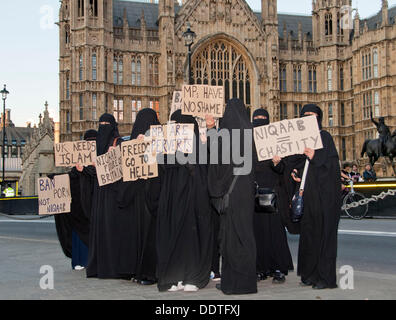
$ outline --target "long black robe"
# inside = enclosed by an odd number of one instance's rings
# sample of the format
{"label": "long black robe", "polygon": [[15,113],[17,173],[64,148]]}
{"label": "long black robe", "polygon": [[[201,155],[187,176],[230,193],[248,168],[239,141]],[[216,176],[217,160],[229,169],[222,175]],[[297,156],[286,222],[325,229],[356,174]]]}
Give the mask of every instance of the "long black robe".
{"label": "long black robe", "polygon": [[271,272],[278,270],[287,275],[289,270],[294,270],[292,258],[288,244],[285,228],[282,222],[281,215],[281,210],[287,210],[287,205],[284,198],[280,196],[281,188],[281,177],[277,167],[274,167],[272,161],[269,160],[257,163],[255,170],[255,182],[261,187],[274,189],[277,194],[278,213],[272,214],[259,213],[255,212],[254,217],[254,227],[257,250],[257,271],[262,273]]}
{"label": "long black robe", "polygon": [[[225,213],[220,217],[220,251],[222,256],[221,289],[225,294],[248,294],[257,292],[256,259],[256,248],[253,225],[254,199],[254,173],[253,166],[249,175],[239,175],[229,199],[229,206]],[[230,156],[231,164],[223,164],[221,159],[219,164],[210,164],[209,169],[208,183],[210,196],[214,198],[222,197],[228,192],[234,178],[234,169],[237,167]],[[220,129],[228,130],[231,134],[231,129],[252,130],[252,125],[249,120],[248,114],[242,101],[238,99],[232,99],[227,104],[224,115],[220,122]],[[209,136],[209,140],[211,144],[211,149],[217,147],[221,156],[222,144],[222,139],[216,140]],[[244,137],[242,131],[240,140],[241,144],[240,149],[242,154],[244,149]],[[231,147],[225,146],[232,155],[232,147],[235,142],[231,135]],[[212,129],[209,134],[215,134]],[[252,158],[247,161],[253,161]]]}
{"label": "long black robe", "polygon": [[61,246],[64,253],[68,258],[72,258],[72,232],[75,231],[83,243],[88,247],[89,239],[89,226],[90,222],[88,217],[84,214],[83,205],[83,195],[87,190],[84,184],[82,185],[80,181],[81,175],[74,167],[68,174],[70,179],[71,197],[72,197],[71,208],[71,212],[63,214],[55,215],[55,224],[59,241],[60,241]]}
{"label": "long black robe", "polygon": [[[211,269],[213,242],[212,220],[207,183],[207,165],[193,164],[182,165],[176,160],[174,165],[169,160],[174,156],[168,154],[166,163],[163,167],[164,171],[161,181],[161,192],[159,201],[157,239],[158,274],[158,290],[163,291],[168,290],[173,285],[177,285],[179,281],[202,288],[208,285]],[[200,142],[198,126],[195,120],[189,116],[182,116],[180,110],[174,113],[171,119],[179,123],[194,123],[196,147]]]}
{"label": "long black robe", "polygon": [[[298,275],[300,275],[303,281],[307,281],[317,285],[321,285],[330,288],[334,288],[337,286],[336,275],[337,239],[338,229],[341,211],[341,190],[339,157],[334,142],[330,134],[322,129],[321,136],[324,148],[315,151],[315,156],[310,162],[304,193],[304,215],[301,224],[298,259]],[[302,174],[306,157],[298,156],[293,156],[289,161],[294,161],[295,167]]]}
{"label": "long black robe", "polygon": [[[113,279],[126,278],[118,273],[118,250],[121,239],[119,231],[123,229],[122,222],[117,215],[117,205],[116,198],[120,181],[100,187],[95,173],[92,201],[91,218],[91,226],[89,244],[89,251],[87,271],[87,277],[95,277],[105,279]],[[122,143],[118,133],[117,125],[113,116],[108,114],[101,116],[99,122],[109,121],[110,125],[100,125],[97,138],[97,151],[98,155],[106,153],[111,145]]]}
{"label": "long black robe", "polygon": [[[132,182],[125,182],[120,184],[117,199],[119,210],[119,217],[122,221],[123,228],[120,231],[120,236],[122,240],[119,247],[119,263],[118,267],[119,273],[128,276],[133,276],[138,280],[145,280],[156,281],[156,235],[158,202],[160,191],[160,170],[159,177],[146,180],[139,180]],[[145,135],[151,125],[158,125],[159,123],[155,111],[151,109],[143,109],[138,114],[130,138],[131,140],[135,139],[141,134]]]}

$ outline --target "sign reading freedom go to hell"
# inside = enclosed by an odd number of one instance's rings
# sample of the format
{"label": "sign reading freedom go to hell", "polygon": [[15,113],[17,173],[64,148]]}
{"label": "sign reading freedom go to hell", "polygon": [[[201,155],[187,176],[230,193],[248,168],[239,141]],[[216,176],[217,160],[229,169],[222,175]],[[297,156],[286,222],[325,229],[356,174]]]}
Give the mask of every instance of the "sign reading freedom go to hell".
{"label": "sign reading freedom go to hell", "polygon": [[107,153],[96,157],[96,165],[97,177],[99,186],[107,185],[113,183],[122,179],[122,168],[121,155],[120,146],[111,148]]}
{"label": "sign reading freedom go to hell", "polygon": [[67,213],[71,211],[71,197],[70,182],[69,175],[66,174],[64,175],[55,176],[52,180],[46,177],[38,178],[37,183],[38,189],[39,215],[50,215],[54,214]]}
{"label": "sign reading freedom go to hell", "polygon": [[254,128],[254,139],[258,155],[259,161],[263,161],[271,159],[276,155],[283,157],[298,154],[303,154],[305,148],[310,148],[315,150],[324,148],[323,146],[317,121],[315,116],[311,116],[295,119],[285,120],[268,125]]}
{"label": "sign reading freedom go to hell", "polygon": [[123,176],[123,181],[135,181],[139,179],[148,179],[158,177],[158,165],[156,161],[156,155],[151,152],[151,141],[148,141],[136,139],[121,143],[122,166]]}
{"label": "sign reading freedom go to hell", "polygon": [[224,110],[224,88],[221,86],[197,85],[182,85],[182,114],[186,115],[190,115],[198,117],[205,118],[205,115],[211,115],[216,118],[222,118]]}
{"label": "sign reading freedom go to hell", "polygon": [[75,142],[71,142],[59,143],[55,144],[55,165],[58,167],[72,167],[78,164],[86,166],[91,165],[95,163],[96,157],[96,141],[77,141]]}

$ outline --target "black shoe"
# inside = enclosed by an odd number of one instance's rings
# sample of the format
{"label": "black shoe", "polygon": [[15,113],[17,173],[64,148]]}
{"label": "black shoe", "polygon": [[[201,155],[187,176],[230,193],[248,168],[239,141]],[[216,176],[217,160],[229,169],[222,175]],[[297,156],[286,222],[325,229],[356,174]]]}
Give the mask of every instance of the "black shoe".
{"label": "black shoe", "polygon": [[157,282],[153,280],[140,280],[137,282],[141,285],[147,286],[149,285],[153,285]]}
{"label": "black shoe", "polygon": [[221,284],[219,283],[218,284],[217,283],[215,287],[217,287],[215,288],[221,291]]}
{"label": "black shoe", "polygon": [[303,286],[312,286],[314,285],[311,281],[307,280],[301,279],[300,285]]}
{"label": "black shoe", "polygon": [[257,281],[259,281],[266,280],[267,278],[267,276],[263,273],[259,272],[258,274],[257,272]]}
{"label": "black shoe", "polygon": [[332,286],[328,286],[328,285],[321,281],[319,281],[319,282],[313,285],[312,288],[316,290],[330,289],[334,289],[337,288],[337,285]]}
{"label": "black shoe", "polygon": [[281,272],[280,271],[276,271],[274,275],[272,283],[277,284],[281,284],[285,282],[286,280],[286,279],[285,275]]}

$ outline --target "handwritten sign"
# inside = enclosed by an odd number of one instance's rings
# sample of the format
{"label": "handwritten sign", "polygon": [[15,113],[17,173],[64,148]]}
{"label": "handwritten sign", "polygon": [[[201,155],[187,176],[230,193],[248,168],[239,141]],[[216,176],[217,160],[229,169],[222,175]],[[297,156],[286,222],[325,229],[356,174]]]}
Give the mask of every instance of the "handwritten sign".
{"label": "handwritten sign", "polygon": [[70,182],[69,175],[66,174],[64,175],[55,176],[53,180],[46,177],[44,178],[40,178],[37,180],[39,208],[39,215],[49,215],[56,214],[67,213],[71,211],[71,199]]}
{"label": "handwritten sign", "polygon": [[96,157],[96,163],[97,177],[98,181],[100,187],[106,185],[113,183],[122,179],[122,166],[120,146],[116,147],[111,149],[105,154]]}
{"label": "handwritten sign", "polygon": [[197,85],[183,85],[182,90],[182,113],[186,115],[191,115],[203,118],[205,118],[205,115],[212,115],[217,118],[221,118],[223,116],[224,108],[224,88],[221,86]]}
{"label": "handwritten sign", "polygon": [[151,126],[150,129],[152,142],[151,150],[155,153],[173,154],[177,151],[189,154],[193,152],[194,132],[194,124],[168,123],[167,125],[159,126]]}
{"label": "handwritten sign", "polygon": [[86,166],[91,165],[95,162],[96,158],[96,141],[78,141],[74,142],[70,142],[60,143],[55,144],[55,165],[58,167],[71,167],[75,166],[79,164]]}
{"label": "handwritten sign", "polygon": [[170,116],[176,111],[181,109],[182,107],[182,92],[180,91],[174,91],[173,94],[172,104],[171,107]]}
{"label": "handwritten sign", "polygon": [[135,181],[139,179],[143,179],[146,180],[152,178],[158,177],[158,165],[156,161],[156,155],[152,153],[151,148],[151,141],[137,139],[121,143],[121,149],[122,161],[123,181]]}
{"label": "handwritten sign", "polygon": [[296,119],[285,120],[268,125],[254,128],[254,139],[258,155],[259,161],[271,159],[276,155],[283,157],[296,154],[303,154],[305,148],[307,147],[315,150],[323,148],[323,146],[317,121],[315,116],[310,116]]}

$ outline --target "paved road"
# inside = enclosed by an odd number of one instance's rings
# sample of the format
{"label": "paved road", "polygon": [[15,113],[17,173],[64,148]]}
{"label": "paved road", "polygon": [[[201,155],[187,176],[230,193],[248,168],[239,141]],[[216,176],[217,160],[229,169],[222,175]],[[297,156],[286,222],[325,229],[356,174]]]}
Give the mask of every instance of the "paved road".
{"label": "paved road", "polygon": [[[349,265],[354,268],[354,290],[327,290],[318,292],[308,288],[299,287],[299,280],[294,272],[289,275],[284,285],[274,285],[268,280],[259,283],[259,293],[255,295],[243,296],[225,296],[215,289],[215,283],[211,282],[208,287],[194,294],[176,293],[159,293],[155,286],[149,287],[141,287],[128,281],[85,279],[85,271],[71,271],[69,259],[65,258],[58,243],[53,219],[26,222],[16,221],[0,218],[0,299],[176,299],[203,299],[207,300],[218,299],[396,299],[396,220],[368,220],[360,221],[342,220],[340,227],[339,244],[338,267]],[[41,265],[51,265],[54,270],[54,290],[40,290],[39,281],[42,276],[39,272]],[[289,236],[289,241],[294,261],[296,262],[298,243],[298,236]]]}

